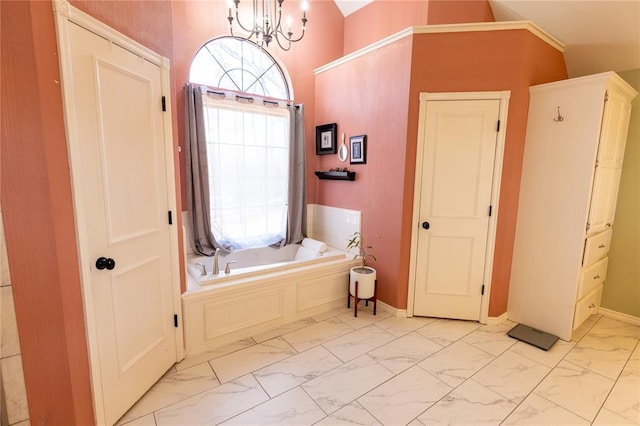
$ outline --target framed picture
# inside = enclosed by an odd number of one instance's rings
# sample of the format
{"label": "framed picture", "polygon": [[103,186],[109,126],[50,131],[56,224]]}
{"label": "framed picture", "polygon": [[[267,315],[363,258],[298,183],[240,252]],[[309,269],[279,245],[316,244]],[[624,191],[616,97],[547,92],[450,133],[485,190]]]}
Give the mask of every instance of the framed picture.
{"label": "framed picture", "polygon": [[327,154],[336,154],[336,145],[337,123],[332,123],[319,126],[316,126],[316,155]]}
{"label": "framed picture", "polygon": [[366,135],[360,135],[358,136],[353,136],[349,138],[350,144],[350,164],[366,164]]}

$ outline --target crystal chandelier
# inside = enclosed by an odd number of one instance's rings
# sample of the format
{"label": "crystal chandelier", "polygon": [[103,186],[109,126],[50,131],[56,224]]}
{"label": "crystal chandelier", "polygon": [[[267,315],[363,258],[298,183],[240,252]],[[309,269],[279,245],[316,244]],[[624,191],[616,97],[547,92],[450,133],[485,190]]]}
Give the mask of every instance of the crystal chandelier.
{"label": "crystal chandelier", "polygon": [[[239,15],[239,8],[240,0],[232,0],[235,7],[235,19],[242,30],[246,31],[249,34],[243,39],[248,40],[255,36],[257,44],[261,46],[268,45],[275,39],[280,48],[286,51],[290,49],[292,44],[301,40],[305,34],[307,20],[306,16],[307,2],[303,0],[302,5],[302,31],[299,37],[294,38],[291,28],[291,18],[287,17],[287,31],[285,32],[282,27],[282,5],[285,0],[252,0],[253,8],[252,27],[246,27],[240,22]],[[232,13],[232,5],[229,1],[228,18],[231,36],[233,36],[233,27],[234,17]]]}

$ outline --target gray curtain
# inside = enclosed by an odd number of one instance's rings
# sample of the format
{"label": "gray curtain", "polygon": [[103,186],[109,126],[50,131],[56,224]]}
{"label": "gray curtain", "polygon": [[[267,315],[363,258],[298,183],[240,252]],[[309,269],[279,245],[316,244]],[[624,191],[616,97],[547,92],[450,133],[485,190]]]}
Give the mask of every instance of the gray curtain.
{"label": "gray curtain", "polygon": [[192,223],[194,250],[203,255],[211,256],[219,246],[215,239],[211,230],[210,205],[208,170],[208,162],[204,122],[204,111],[202,99],[204,89],[194,84],[186,84],[184,88],[185,100],[185,139],[187,178],[187,189],[188,205],[192,218]]}
{"label": "gray curtain", "polygon": [[287,230],[285,240],[285,244],[292,244],[301,242],[304,238],[306,234],[307,221],[306,178],[306,161],[304,131],[304,120],[303,105],[292,105],[289,107],[290,115],[290,138],[289,161],[289,178]]}

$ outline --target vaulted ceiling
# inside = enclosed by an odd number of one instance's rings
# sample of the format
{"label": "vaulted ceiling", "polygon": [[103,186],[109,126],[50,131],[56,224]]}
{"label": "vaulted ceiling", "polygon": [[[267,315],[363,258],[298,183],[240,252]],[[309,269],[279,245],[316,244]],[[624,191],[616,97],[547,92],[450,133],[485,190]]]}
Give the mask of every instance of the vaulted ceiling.
{"label": "vaulted ceiling", "polygon": [[[640,0],[489,0],[496,21],[528,20],[533,22],[541,28],[565,44],[565,59],[569,76],[573,77],[608,71],[621,71],[640,68]],[[334,0],[345,17],[373,0]]]}

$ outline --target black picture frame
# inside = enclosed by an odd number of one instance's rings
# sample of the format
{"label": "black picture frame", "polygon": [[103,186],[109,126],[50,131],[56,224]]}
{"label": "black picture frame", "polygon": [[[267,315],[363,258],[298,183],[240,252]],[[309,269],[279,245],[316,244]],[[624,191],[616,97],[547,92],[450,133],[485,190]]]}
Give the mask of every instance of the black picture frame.
{"label": "black picture frame", "polygon": [[350,146],[350,164],[366,164],[366,135],[359,135],[357,136],[353,136],[349,138]]}
{"label": "black picture frame", "polygon": [[316,126],[316,155],[333,154],[337,152],[336,144],[337,134],[337,123],[331,123],[323,125]]}

